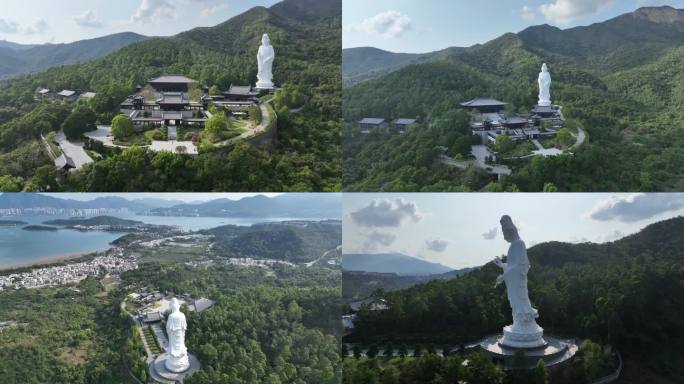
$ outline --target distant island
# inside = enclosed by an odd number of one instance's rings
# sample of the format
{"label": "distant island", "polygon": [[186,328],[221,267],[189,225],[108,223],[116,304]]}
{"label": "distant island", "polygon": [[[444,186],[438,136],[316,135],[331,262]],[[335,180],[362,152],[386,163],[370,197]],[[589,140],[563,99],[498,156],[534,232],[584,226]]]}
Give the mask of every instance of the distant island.
{"label": "distant island", "polygon": [[49,231],[54,232],[60,230],[60,228],[50,226],[42,225],[28,225],[26,226],[21,229],[28,231]]}
{"label": "distant island", "polygon": [[0,227],[14,227],[28,224],[27,222],[16,220],[0,220]]}
{"label": "distant island", "polygon": [[74,226],[100,226],[104,225],[113,226],[131,226],[144,225],[144,222],[119,218],[111,216],[97,216],[99,217],[87,218],[81,218],[59,219],[46,221],[42,224],[50,225],[71,227]]}

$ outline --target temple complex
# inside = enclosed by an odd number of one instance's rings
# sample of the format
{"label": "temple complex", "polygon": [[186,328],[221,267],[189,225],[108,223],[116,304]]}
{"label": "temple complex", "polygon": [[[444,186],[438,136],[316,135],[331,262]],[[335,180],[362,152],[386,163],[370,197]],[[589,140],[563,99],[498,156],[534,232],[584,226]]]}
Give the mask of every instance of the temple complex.
{"label": "temple complex", "polygon": [[477,98],[459,104],[471,114],[471,127],[473,134],[481,136],[483,144],[496,141],[497,136],[507,135],[514,141],[530,140],[555,137],[558,130],[566,124],[560,106],[551,104],[550,95],[551,78],[547,65],[543,64],[538,83],[540,91],[538,104],[533,107],[527,115],[506,110],[508,103],[491,98]]}

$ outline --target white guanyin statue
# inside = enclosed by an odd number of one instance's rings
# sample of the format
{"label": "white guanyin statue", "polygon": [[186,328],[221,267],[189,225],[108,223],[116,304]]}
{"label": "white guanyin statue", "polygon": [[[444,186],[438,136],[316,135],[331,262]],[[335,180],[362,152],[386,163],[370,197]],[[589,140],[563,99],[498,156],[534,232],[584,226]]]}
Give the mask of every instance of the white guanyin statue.
{"label": "white guanyin statue", "polygon": [[550,93],[551,79],[547,64],[543,63],[541,71],[538,77],[539,95],[538,106],[551,106],[551,97]]}
{"label": "white guanyin statue", "polygon": [[168,338],[168,344],[167,353],[168,357],[164,365],[169,371],[178,373],[187,371],[190,366],[187,350],[184,340],[187,327],[186,317],[180,310],[180,304],[176,298],[173,298],[170,303],[171,313],[167,319],[166,327]]}
{"label": "white guanyin statue", "polygon": [[259,48],[257,56],[258,68],[258,81],[255,88],[264,89],[271,89],[274,87],[272,70],[275,57],[275,50],[271,44],[268,34],[264,34],[262,38],[262,44]]}
{"label": "white guanyin statue", "polygon": [[520,239],[517,229],[509,216],[505,215],[500,221],[504,238],[510,244],[505,263],[497,256],[495,262],[504,272],[496,278],[496,286],[504,281],[507,291],[507,295],[512,311],[513,324],[504,327],[504,335],[502,343],[507,346],[519,348],[533,348],[540,347],[546,344],[543,337],[543,329],[535,322],[539,312],[531,305],[528,293],[527,282],[527,275],[530,268],[530,264],[527,256],[525,243]]}

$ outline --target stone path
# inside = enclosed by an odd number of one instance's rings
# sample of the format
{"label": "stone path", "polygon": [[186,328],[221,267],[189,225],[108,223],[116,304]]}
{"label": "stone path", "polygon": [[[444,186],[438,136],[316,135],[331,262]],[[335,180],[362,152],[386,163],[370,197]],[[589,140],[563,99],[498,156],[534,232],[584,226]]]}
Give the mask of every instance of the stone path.
{"label": "stone path", "polygon": [[168,340],[165,334],[162,329],[160,324],[154,324],[150,326],[156,337],[161,349],[164,351],[166,351],[168,347]]}
{"label": "stone path", "polygon": [[222,142],[216,143],[216,147],[223,147],[248,138],[267,130],[271,122],[271,118],[268,112],[267,105],[273,99],[271,99],[264,102],[259,105],[261,112],[262,116],[262,120],[260,124],[255,127],[249,128],[239,136],[237,136]]}
{"label": "stone path", "polygon": [[576,136],[576,143],[569,149],[575,149],[582,145],[586,139],[586,134],[582,128],[578,127],[578,132]]}

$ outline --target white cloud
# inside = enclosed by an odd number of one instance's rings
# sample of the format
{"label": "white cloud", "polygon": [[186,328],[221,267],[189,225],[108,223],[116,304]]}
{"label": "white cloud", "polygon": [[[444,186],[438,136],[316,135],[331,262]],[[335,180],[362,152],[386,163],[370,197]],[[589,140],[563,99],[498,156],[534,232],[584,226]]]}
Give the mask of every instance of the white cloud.
{"label": "white cloud", "polygon": [[427,240],[425,243],[427,249],[434,252],[443,252],[447,247],[449,243],[445,240],[433,239],[435,240]]}
{"label": "white cloud", "polygon": [[566,24],[580,17],[597,14],[605,7],[611,4],[614,0],[555,0],[551,3],[543,4],[539,6],[540,11],[548,21],[549,21],[561,24]]}
{"label": "white cloud", "polygon": [[520,11],[520,16],[526,21],[533,21],[536,17],[534,10],[530,7],[526,5],[525,4]]}
{"label": "white cloud", "polygon": [[10,20],[2,19],[0,19],[0,32],[7,33],[17,33],[19,29],[19,25],[15,22]]}
{"label": "white cloud", "polygon": [[589,218],[599,221],[609,221],[613,220],[623,222],[634,222],[648,219],[666,212],[676,211],[684,208],[684,195],[678,194],[651,193],[649,194],[632,194],[625,196],[614,196],[599,202],[593,207],[588,214]]}
{"label": "white cloud", "polygon": [[387,38],[395,38],[400,36],[412,27],[412,22],[411,18],[397,11],[389,10],[365,19],[359,23],[348,25],[348,29],[352,31],[362,32],[368,34],[381,36]]}
{"label": "white cloud", "polygon": [[419,222],[422,218],[422,214],[420,213],[416,204],[399,198],[393,200],[385,199],[372,200],[369,204],[354,212],[350,213],[351,218],[360,226],[369,227],[399,227],[404,220],[410,220],[414,222]]}
{"label": "white cloud", "polygon": [[375,231],[373,231],[367,238],[364,244],[364,249],[368,251],[377,250],[381,246],[386,247],[392,244],[396,241],[397,237],[396,235],[390,233],[386,233]]}
{"label": "white cloud", "polygon": [[40,20],[37,20],[32,24],[28,26],[20,28],[20,32],[26,34],[40,34],[48,30],[49,26],[47,22],[43,19],[38,19]]}
{"label": "white cloud", "polygon": [[482,234],[483,238],[487,240],[492,240],[496,238],[498,231],[498,227],[495,227],[490,230]]}
{"label": "white cloud", "polygon": [[229,8],[228,4],[216,4],[203,9],[201,13],[203,17],[207,17],[212,15],[223,11],[228,9]]}
{"label": "white cloud", "polygon": [[80,15],[74,16],[74,20],[76,24],[83,27],[94,28],[100,28],[104,26],[104,22],[100,19],[95,11],[91,10],[87,10],[87,11]]}
{"label": "white cloud", "polygon": [[174,18],[175,8],[168,0],[142,0],[141,4],[131,18],[132,22],[145,21],[155,18]]}

